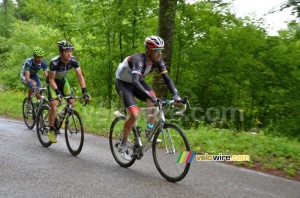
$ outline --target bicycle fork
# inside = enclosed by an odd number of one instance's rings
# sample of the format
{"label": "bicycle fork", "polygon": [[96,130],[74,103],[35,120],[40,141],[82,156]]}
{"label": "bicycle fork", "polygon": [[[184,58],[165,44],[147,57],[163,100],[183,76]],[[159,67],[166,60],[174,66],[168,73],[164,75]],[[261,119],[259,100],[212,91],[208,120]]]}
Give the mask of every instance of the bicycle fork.
{"label": "bicycle fork", "polygon": [[[174,154],[176,152],[174,146],[173,141],[168,128],[166,123],[165,122],[163,128],[161,132],[162,133],[162,137],[163,141],[166,154]],[[167,140],[168,142],[169,140],[170,150],[168,148]]]}

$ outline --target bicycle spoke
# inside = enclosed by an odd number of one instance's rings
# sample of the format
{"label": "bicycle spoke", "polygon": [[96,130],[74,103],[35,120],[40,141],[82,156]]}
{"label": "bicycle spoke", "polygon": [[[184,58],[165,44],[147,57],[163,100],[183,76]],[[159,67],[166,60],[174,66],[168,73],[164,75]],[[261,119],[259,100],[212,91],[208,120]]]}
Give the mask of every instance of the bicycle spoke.
{"label": "bicycle spoke", "polygon": [[73,113],[69,115],[67,115],[65,126],[65,133],[66,143],[69,150],[71,154],[75,156],[79,154],[81,151],[83,146],[84,138],[84,130],[81,118],[78,112],[74,110],[73,109]]}
{"label": "bicycle spoke", "polygon": [[35,115],[34,106],[31,100],[29,107],[27,104],[29,103],[28,100],[30,99],[26,98],[23,101],[22,110],[23,112],[23,116],[25,124],[29,129],[33,129],[35,125]]}
{"label": "bicycle spoke", "polygon": [[182,130],[177,126],[173,124],[168,124],[160,133],[155,135],[154,142],[156,142],[157,137],[163,141],[159,144],[153,144],[152,150],[153,152],[153,158],[156,166],[161,175],[169,181],[176,182],[182,180],[186,175],[189,169],[190,165],[189,163],[179,163],[178,160],[180,153],[186,151],[191,151],[187,140]]}
{"label": "bicycle spoke", "polygon": [[[124,154],[120,153],[118,149],[119,149],[120,139],[121,141],[122,137],[123,128],[126,118],[122,116],[118,117],[112,122],[110,129],[109,140],[110,148],[114,158],[119,165],[123,167],[129,167],[135,162],[135,158],[127,159],[124,156]],[[131,135],[127,142],[128,148],[128,153],[125,153],[130,156],[133,152],[133,146],[134,142],[133,133],[131,130],[130,135]]]}
{"label": "bicycle spoke", "polygon": [[46,106],[42,106],[39,110],[37,114],[37,120],[36,127],[38,138],[41,144],[45,147],[49,147],[52,143],[50,142],[47,134],[49,130],[49,121],[48,123],[50,108]]}

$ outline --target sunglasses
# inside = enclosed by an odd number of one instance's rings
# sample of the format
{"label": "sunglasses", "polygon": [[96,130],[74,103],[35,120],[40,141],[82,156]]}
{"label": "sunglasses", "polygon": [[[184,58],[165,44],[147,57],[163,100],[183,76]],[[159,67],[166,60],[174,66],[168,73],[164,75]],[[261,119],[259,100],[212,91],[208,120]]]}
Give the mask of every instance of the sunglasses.
{"label": "sunglasses", "polygon": [[157,53],[162,53],[163,49],[164,48],[153,48],[155,49],[150,49]]}

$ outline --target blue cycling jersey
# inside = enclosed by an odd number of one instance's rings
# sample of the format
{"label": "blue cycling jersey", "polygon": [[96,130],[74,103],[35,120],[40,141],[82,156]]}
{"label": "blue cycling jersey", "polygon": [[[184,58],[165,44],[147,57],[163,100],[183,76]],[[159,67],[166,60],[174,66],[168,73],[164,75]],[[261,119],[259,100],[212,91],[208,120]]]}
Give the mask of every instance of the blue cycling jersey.
{"label": "blue cycling jersey", "polygon": [[43,59],[42,62],[40,64],[36,64],[33,57],[29,58],[25,61],[25,62],[22,68],[21,75],[24,76],[24,72],[27,71],[29,71],[31,76],[34,75],[36,75],[40,69],[44,69],[42,70],[45,71],[47,70],[47,66],[45,61]]}

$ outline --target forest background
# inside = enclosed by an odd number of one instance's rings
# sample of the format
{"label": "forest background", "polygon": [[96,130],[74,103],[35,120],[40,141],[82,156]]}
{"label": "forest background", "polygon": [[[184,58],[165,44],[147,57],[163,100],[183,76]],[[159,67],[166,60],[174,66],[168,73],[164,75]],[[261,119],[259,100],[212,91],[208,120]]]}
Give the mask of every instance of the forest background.
{"label": "forest background", "polygon": [[[144,38],[151,35],[159,35],[166,41],[166,48],[163,54],[167,64],[168,70],[182,97],[187,95],[193,108],[182,118],[174,119],[177,123],[187,129],[196,129],[204,125],[219,129],[228,129],[234,133],[244,132],[282,137],[300,141],[300,91],[299,86],[300,80],[299,59],[300,47],[300,27],[298,21],[291,21],[286,30],[280,30],[277,36],[271,36],[259,25],[264,22],[250,17],[240,18],[230,11],[228,4],[221,1],[201,1],[191,4],[181,0],[70,0],[66,1],[52,0],[3,0],[0,4],[0,62],[1,76],[0,81],[1,89],[5,91],[19,91],[25,93],[25,87],[19,82],[19,76],[23,62],[32,55],[33,46],[41,46],[46,52],[44,59],[49,65],[50,60],[58,54],[57,42],[61,40],[67,40],[73,44],[75,48],[73,55],[78,59],[87,83],[87,88],[93,99],[91,105],[109,109],[122,106],[114,88],[115,72],[118,65],[126,56],[139,52],[144,52]],[[158,74],[146,78],[160,98],[171,98]],[[289,0],[280,9],[287,7],[293,7],[293,13],[299,17],[299,1]],[[73,87],[80,95],[80,88],[74,72],[69,72],[68,79]]]}

